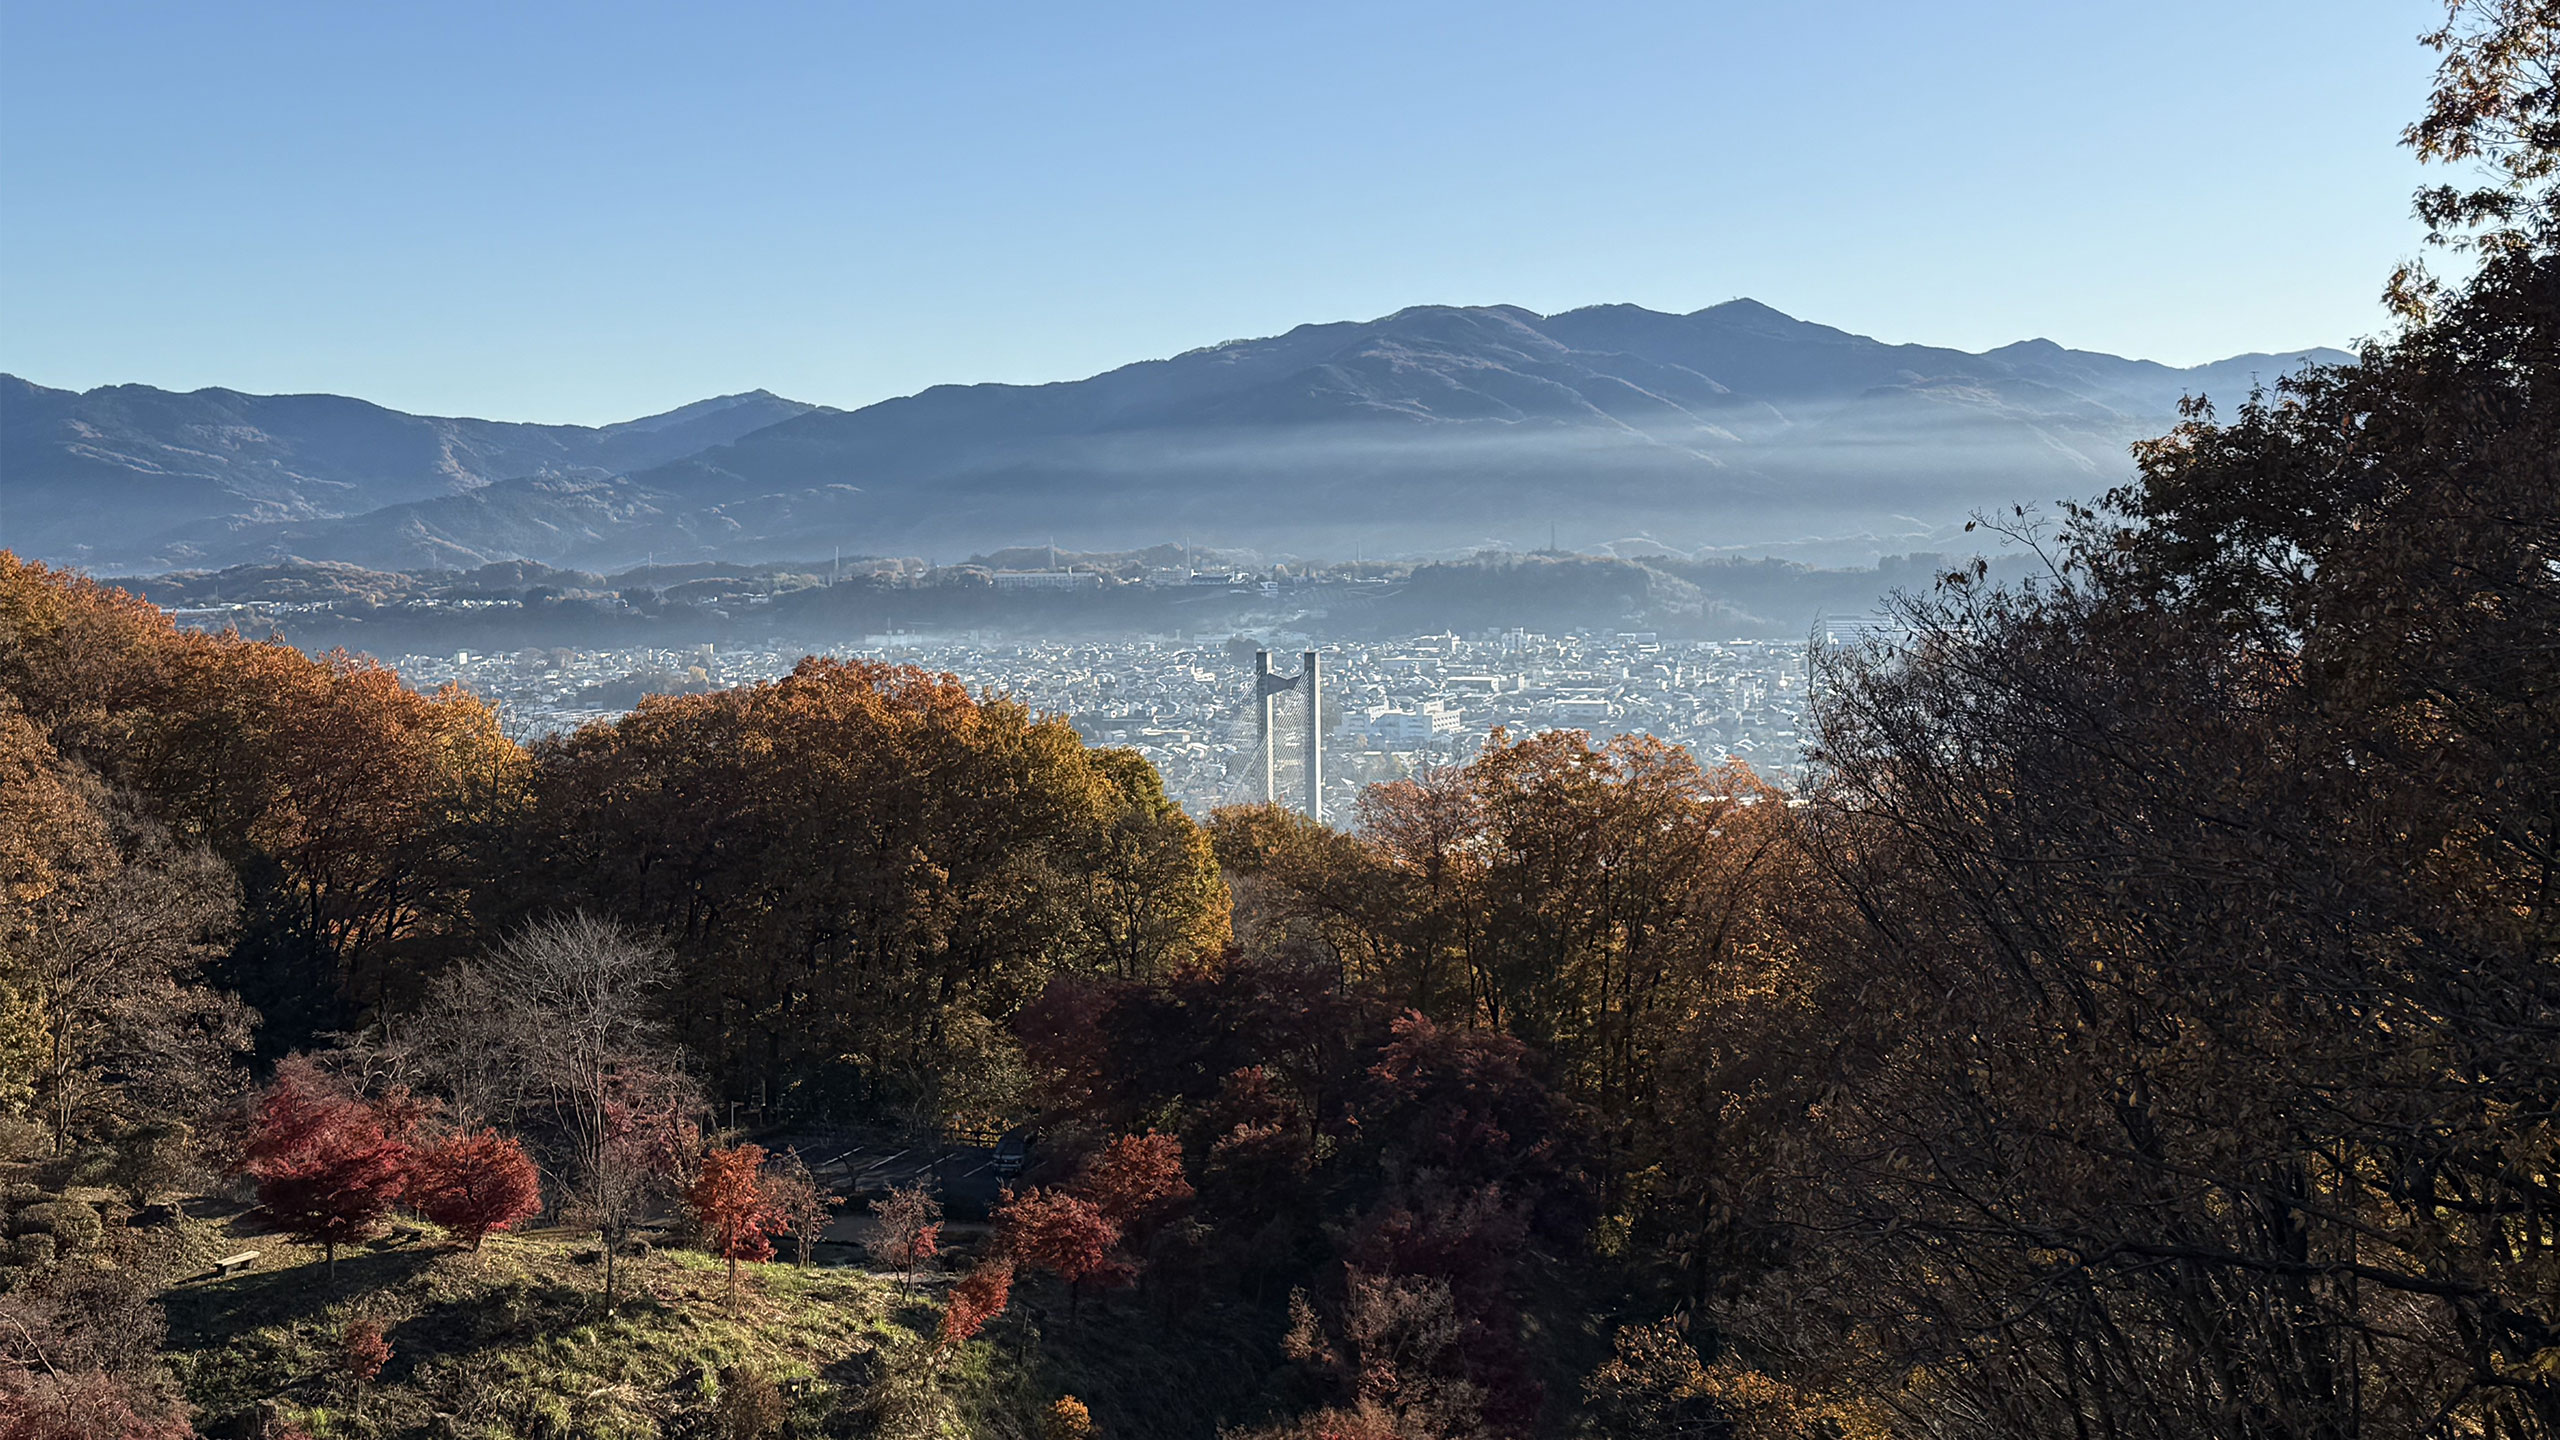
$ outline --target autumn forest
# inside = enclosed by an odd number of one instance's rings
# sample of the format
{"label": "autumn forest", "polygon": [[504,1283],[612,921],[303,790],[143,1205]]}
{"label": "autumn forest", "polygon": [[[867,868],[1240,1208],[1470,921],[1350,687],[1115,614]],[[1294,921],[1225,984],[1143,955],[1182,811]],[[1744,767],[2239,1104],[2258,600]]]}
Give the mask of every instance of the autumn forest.
{"label": "autumn forest", "polygon": [[[1646,738],[1497,734],[1467,763],[1372,787],[1338,828],[1271,806],[1187,815],[1144,760],[944,675],[830,658],[754,687],[646,699],[629,716],[523,746],[468,692],[418,693],[371,661],[188,628],[118,589],[0,554],[0,1437],[996,1434],[1418,1440],[1506,1436],[2347,1440],[2560,1435],[2560,73],[2560,10],[2519,1],[2454,7],[2435,98],[2408,141],[2461,181],[2418,197],[2440,256],[2391,280],[2397,327],[2358,358],[2250,395],[2197,397],[2121,488],[2053,512],[1986,516],[1978,533],[2036,561],[2023,584],[1957,569],[1899,600],[1898,627],[1815,658],[1809,776],[1792,786]],[[983,1207],[915,1185],[846,1196],[809,1137],[863,1135],[1006,1157],[1005,1186]],[[863,1264],[812,1265],[828,1229],[856,1217]]]}

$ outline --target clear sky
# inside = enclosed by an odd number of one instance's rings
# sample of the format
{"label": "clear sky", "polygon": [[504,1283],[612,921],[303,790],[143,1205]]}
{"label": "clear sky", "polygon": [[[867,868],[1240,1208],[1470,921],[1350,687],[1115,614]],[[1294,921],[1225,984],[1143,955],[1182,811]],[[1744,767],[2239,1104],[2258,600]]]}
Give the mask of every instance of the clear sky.
{"label": "clear sky", "polygon": [[2380,284],[2419,239],[2407,202],[2420,173],[2395,142],[2425,92],[2432,0],[1838,0],[1822,3],[1297,0],[1281,5],[1070,3],[476,3],[0,0],[0,368],[55,387],[121,383],[352,393],[412,411],[598,423],[751,387],[846,407],[948,381],[1063,379],[1216,341],[1428,303],[1511,303],[1545,311],[1619,300],[1682,311],[1747,294],[1796,315],[1887,338],[1982,348],[2031,336],[2185,364],[2244,350],[2335,344],[2381,329]]}

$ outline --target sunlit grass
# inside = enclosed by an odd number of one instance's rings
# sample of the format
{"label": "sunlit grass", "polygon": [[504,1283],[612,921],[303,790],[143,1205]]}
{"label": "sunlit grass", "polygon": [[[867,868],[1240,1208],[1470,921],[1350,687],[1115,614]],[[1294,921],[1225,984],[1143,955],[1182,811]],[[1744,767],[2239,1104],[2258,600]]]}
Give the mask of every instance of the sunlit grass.
{"label": "sunlit grass", "polygon": [[[593,1239],[572,1234],[494,1235],[478,1255],[444,1246],[438,1238],[341,1255],[333,1286],[317,1249],[270,1235],[242,1235],[223,1223],[195,1222],[181,1243],[188,1254],[260,1249],[258,1269],[231,1279],[181,1286],[168,1293],[170,1355],[204,1428],[276,1419],[320,1438],[394,1435],[651,1437],[685,1428],[716,1403],[724,1371],[744,1365],[785,1386],[795,1407],[815,1420],[858,1394],[882,1349],[911,1345],[933,1315],[887,1282],[850,1270],[800,1270],[785,1264],[742,1265],[736,1296],[728,1294],[725,1263],[691,1251],[666,1250],[625,1262],[621,1304],[605,1312]],[[394,1353],[380,1378],[361,1392],[338,1366],[339,1335],[360,1315],[381,1323]]]}

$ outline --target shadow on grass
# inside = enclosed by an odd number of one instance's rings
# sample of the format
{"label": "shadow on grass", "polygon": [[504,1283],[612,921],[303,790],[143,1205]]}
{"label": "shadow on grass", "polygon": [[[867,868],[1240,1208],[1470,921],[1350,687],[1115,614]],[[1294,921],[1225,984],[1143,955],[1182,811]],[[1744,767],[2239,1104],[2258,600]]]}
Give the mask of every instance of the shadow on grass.
{"label": "shadow on grass", "polygon": [[964,1413],[984,1430],[1036,1428],[1039,1413],[1060,1394],[1072,1394],[1090,1405],[1096,1418],[1110,1416],[1111,1434],[1133,1440],[1210,1435],[1234,1426],[1261,1423],[1330,1398],[1284,1361],[1281,1340],[1289,1319],[1282,1307],[1218,1299],[1162,1311],[1132,1296],[1085,1297],[1072,1317],[1063,1287],[1042,1279],[1017,1292],[1016,1303],[982,1334],[991,1359],[1001,1358],[984,1376],[959,1381]]}
{"label": "shadow on grass", "polygon": [[340,1301],[408,1283],[435,1262],[437,1253],[423,1248],[349,1254],[339,1260],[334,1283],[323,1264],[314,1263],[179,1286],[160,1296],[169,1324],[168,1348],[181,1352],[225,1346],[247,1330],[308,1320]]}
{"label": "shadow on grass", "polygon": [[861,1395],[882,1372],[883,1358],[876,1350],[863,1349],[849,1352],[816,1368],[817,1377],[848,1395]]}
{"label": "shadow on grass", "polygon": [[929,1337],[937,1332],[940,1322],[940,1311],[919,1295],[893,1296],[885,1308],[882,1318],[918,1337]]}
{"label": "shadow on grass", "polygon": [[421,1357],[444,1364],[614,1318],[642,1322],[664,1319],[671,1311],[652,1297],[625,1295],[609,1318],[596,1291],[550,1279],[516,1278],[494,1283],[467,1295],[437,1300],[392,1327],[386,1334],[395,1357],[382,1376],[386,1383],[404,1383],[412,1378]]}
{"label": "shadow on grass", "polygon": [[[417,1291],[421,1277],[458,1252],[421,1246],[341,1256],[333,1283],[320,1262],[175,1287],[160,1296],[169,1324],[167,1347],[175,1353],[217,1350],[262,1327],[296,1327],[315,1319],[333,1306],[388,1291]],[[429,1299],[385,1333],[395,1353],[384,1379],[404,1379],[418,1355],[450,1357],[613,1318],[646,1321],[666,1317],[670,1308],[649,1294],[626,1292],[609,1318],[597,1290],[549,1276],[522,1273],[473,1284],[464,1294]]]}

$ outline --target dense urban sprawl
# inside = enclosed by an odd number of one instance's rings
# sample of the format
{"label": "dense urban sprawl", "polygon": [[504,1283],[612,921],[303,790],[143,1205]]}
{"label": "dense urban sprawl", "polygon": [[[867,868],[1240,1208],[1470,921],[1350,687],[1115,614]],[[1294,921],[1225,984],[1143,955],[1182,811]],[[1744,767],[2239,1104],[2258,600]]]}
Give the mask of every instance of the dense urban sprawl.
{"label": "dense urban sprawl", "polygon": [[[1467,637],[1447,634],[1336,646],[1300,634],[1262,636],[1281,672],[1295,672],[1302,650],[1320,650],[1324,672],[1326,812],[1344,817],[1361,786],[1469,755],[1492,729],[1648,733],[1685,745],[1710,762],[1735,755],[1776,779],[1791,777],[1798,761],[1797,722],[1805,684],[1803,646],[1777,641],[1668,642],[1647,631],[1549,636],[1516,629]],[[893,635],[870,637],[855,653],[951,673],[984,693],[1013,696],[1037,712],[1065,715],[1089,742],[1135,748],[1158,767],[1172,796],[1198,814],[1224,803],[1261,798],[1258,731],[1251,698],[1253,639],[1056,643]],[[455,682],[497,703],[511,733],[526,739],[622,714],[647,693],[695,691],[758,682],[786,674],[805,649],[769,643],[663,649],[544,649],[401,656],[394,662],[407,682],[424,690]],[[1302,804],[1302,698],[1276,699],[1278,799]]]}

